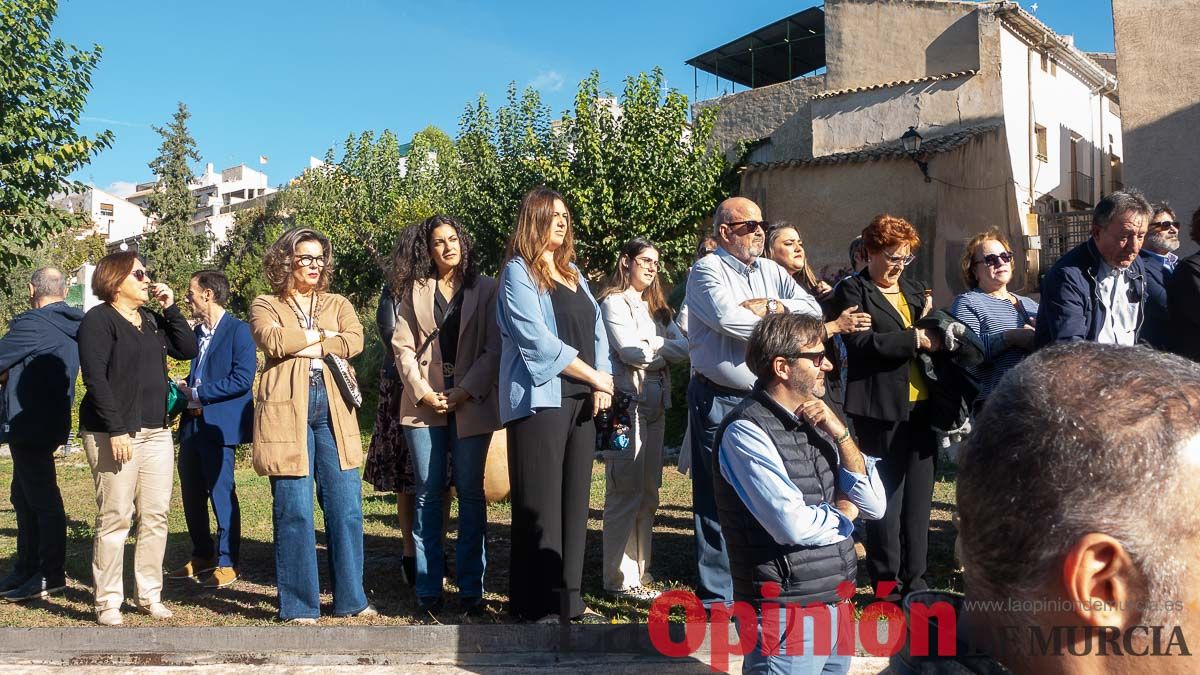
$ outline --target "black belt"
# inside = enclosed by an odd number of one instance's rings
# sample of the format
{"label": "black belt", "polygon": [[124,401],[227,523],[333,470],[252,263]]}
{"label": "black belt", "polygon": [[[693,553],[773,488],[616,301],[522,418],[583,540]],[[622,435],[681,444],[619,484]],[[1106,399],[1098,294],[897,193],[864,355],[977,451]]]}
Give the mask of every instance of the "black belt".
{"label": "black belt", "polygon": [[697,378],[704,387],[722,395],[742,398],[749,394],[749,390],[738,390],[720,385],[698,372],[693,376]]}

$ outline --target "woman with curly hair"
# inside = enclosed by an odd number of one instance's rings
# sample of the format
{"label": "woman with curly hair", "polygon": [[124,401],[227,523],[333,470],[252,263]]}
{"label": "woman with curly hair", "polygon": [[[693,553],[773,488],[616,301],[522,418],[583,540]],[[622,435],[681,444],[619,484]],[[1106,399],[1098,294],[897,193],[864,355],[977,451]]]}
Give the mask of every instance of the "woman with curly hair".
{"label": "woman with curly hair", "polygon": [[[899,591],[905,594],[928,587],[925,580],[928,534],[937,447],[929,412],[929,386],[919,366],[918,353],[940,350],[938,333],[914,326],[931,308],[925,284],[901,276],[921,243],[917,231],[906,219],[884,214],[876,217],[861,233],[867,256],[867,267],[858,275],[845,278],[835,289],[831,310],[837,313],[855,305],[871,316],[871,329],[842,335],[847,350],[848,370],[844,409],[851,419],[863,454],[876,458],[888,500],[885,518],[867,522],[867,567],[873,583],[899,582]],[[899,593],[890,593],[886,600],[899,601]]]}
{"label": "woman with curly hair", "polygon": [[420,609],[433,615],[442,607],[443,553],[443,497],[450,465],[459,501],[459,529],[455,563],[460,608],[466,615],[481,612],[485,555],[486,508],[483,487],[484,466],[492,433],[500,427],[496,391],[501,337],[495,316],[496,280],[479,274],[470,236],[457,220],[438,214],[410,227],[414,234],[402,241],[409,246],[394,258],[394,284],[401,307],[392,342],[403,387],[399,412],[414,471],[416,487],[413,537],[415,546],[417,602]]}
{"label": "woman with curly hair", "polygon": [[376,492],[393,492],[396,496],[398,522],[402,543],[402,569],[406,584],[415,585],[416,577],[415,547],[413,539],[415,480],[408,446],[405,440],[399,414],[403,385],[397,366],[392,341],[399,316],[400,301],[393,289],[392,277],[397,265],[408,264],[406,260],[416,228],[409,227],[402,230],[390,258],[392,262],[386,271],[390,281],[383,286],[376,314],[376,323],[385,352],[379,375],[379,391],[375,421],[365,461],[363,480],[371,485]]}
{"label": "woman with curly hair", "polygon": [[599,307],[589,291],[587,281],[575,265],[571,216],[561,195],[547,188],[535,188],[523,198],[502,271],[497,309],[502,336],[500,417],[507,430],[512,506],[510,597],[513,613],[528,620],[558,621],[561,609],[583,622],[604,622],[601,616],[584,605],[580,591],[587,526],[589,489],[595,442],[594,413],[610,407],[613,390],[608,341]]}
{"label": "woman with curly hair", "polygon": [[363,526],[359,467],[363,456],[354,404],[341,393],[326,356],[349,359],[363,350],[363,329],[349,300],[328,292],[333,272],[333,250],[327,237],[314,229],[299,227],[284,232],[266,251],[263,268],[273,293],[256,297],[250,308],[251,334],[266,358],[256,393],[253,464],[258,474],[270,477],[273,500],[274,549],[280,620],[314,624],[321,614],[313,501],[314,482],[325,526],[335,616],[377,616],[363,590]]}

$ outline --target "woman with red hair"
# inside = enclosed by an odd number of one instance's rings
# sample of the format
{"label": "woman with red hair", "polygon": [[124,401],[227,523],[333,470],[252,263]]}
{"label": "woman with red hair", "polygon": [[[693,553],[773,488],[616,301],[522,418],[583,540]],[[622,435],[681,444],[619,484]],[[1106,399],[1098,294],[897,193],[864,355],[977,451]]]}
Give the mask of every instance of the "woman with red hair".
{"label": "woman with red hair", "polygon": [[900,585],[884,599],[898,601],[901,594],[928,588],[925,580],[928,534],[937,447],[929,410],[929,386],[919,366],[918,352],[939,350],[939,335],[914,325],[931,307],[926,285],[901,275],[913,261],[921,240],[914,227],[902,218],[884,214],[876,217],[861,234],[868,265],[859,275],[846,278],[836,287],[831,309],[834,315],[854,305],[871,316],[871,329],[842,335],[847,350],[848,372],[844,409],[853,422],[863,454],[875,459],[889,501],[884,519],[867,522],[867,567],[874,585],[890,581]]}

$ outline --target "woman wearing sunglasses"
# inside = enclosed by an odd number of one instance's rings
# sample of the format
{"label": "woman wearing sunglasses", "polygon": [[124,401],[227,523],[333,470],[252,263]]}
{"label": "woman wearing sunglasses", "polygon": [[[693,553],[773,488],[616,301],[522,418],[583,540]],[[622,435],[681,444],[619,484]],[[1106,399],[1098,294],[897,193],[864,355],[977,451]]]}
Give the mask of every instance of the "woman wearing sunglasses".
{"label": "woman wearing sunglasses", "polygon": [[[848,369],[844,408],[851,420],[862,452],[880,459],[877,466],[888,496],[886,515],[880,520],[867,522],[867,568],[874,584],[898,583],[901,594],[926,589],[927,547],[937,444],[931,416],[930,390],[917,354],[941,349],[938,333],[914,326],[932,307],[924,283],[903,276],[921,242],[917,232],[907,220],[889,215],[879,215],[861,232],[868,265],[860,274],[846,278],[835,287],[831,316],[856,306],[871,316],[870,330],[842,334],[847,352]],[[885,601],[899,601],[899,593],[884,591]]]}
{"label": "woman wearing sunglasses", "polygon": [[955,298],[950,312],[975,332],[984,345],[984,363],[971,370],[980,382],[980,392],[975,408],[980,407],[1004,374],[1022,360],[1033,348],[1038,304],[1029,298],[1012,293],[1007,288],[1012,276],[1013,254],[1006,238],[995,229],[977,235],[968,243],[961,260],[961,277],[969,290]]}
{"label": "woman wearing sunglasses", "polygon": [[[93,563],[97,620],[102,625],[122,624],[124,551],[135,511],[138,515],[134,566],[136,597],[132,603],[140,611],[160,620],[172,618],[172,613],[161,601],[163,563],[168,533],[168,513],[173,483],[174,448],[167,410],[168,380],[166,356],[186,361],[198,355],[197,339],[166,284],[154,283],[135,251],[108,254],[99,261],[92,278],[92,292],[104,302],[88,311],[77,330],[81,369],[86,392],[80,407],[80,422],[85,452],[94,477],[97,506]],[[161,314],[142,307],[153,296],[161,306]]]}

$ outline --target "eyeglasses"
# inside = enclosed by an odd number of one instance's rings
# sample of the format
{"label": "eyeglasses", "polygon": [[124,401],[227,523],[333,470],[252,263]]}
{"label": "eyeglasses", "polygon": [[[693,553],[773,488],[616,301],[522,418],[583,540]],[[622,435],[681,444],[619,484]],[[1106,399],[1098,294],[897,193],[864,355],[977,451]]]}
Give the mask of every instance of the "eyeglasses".
{"label": "eyeglasses", "polygon": [[1007,264],[1011,263],[1014,257],[1012,253],[1008,251],[997,254],[987,254],[980,260],[976,260],[975,263],[983,263],[993,268],[998,268],[1003,264]]}
{"label": "eyeglasses", "polygon": [[756,230],[765,230],[768,225],[768,221],[756,220],[746,220],[724,223],[729,227],[735,229],[736,234],[743,235],[752,233]]}
{"label": "eyeglasses", "polygon": [[915,255],[910,254],[906,256],[884,256],[886,262],[890,265],[906,266],[912,263],[915,259]]}
{"label": "eyeglasses", "polygon": [[660,269],[660,261],[654,260],[643,256],[635,257],[635,261],[640,265],[648,269],[654,270],[656,271]]}
{"label": "eyeglasses", "polygon": [[1151,223],[1151,227],[1163,229],[1171,229],[1169,228],[1181,229],[1181,223],[1178,221],[1159,221]]}
{"label": "eyeglasses", "polygon": [[324,268],[326,265],[326,261],[323,256],[319,257],[315,257],[310,255],[300,255],[295,258],[297,266],[301,268],[309,267],[315,264],[318,268]]}
{"label": "eyeglasses", "polygon": [[137,281],[142,282],[149,280],[151,280],[151,274],[149,270],[143,269],[136,269],[131,272],[131,274]]}
{"label": "eyeglasses", "polygon": [[802,352],[795,355],[796,358],[805,358],[810,359],[816,368],[822,368],[826,355],[824,351],[815,351],[813,352]]}

